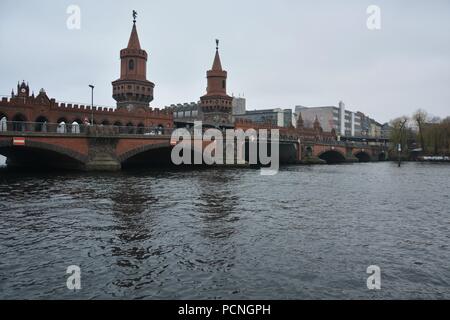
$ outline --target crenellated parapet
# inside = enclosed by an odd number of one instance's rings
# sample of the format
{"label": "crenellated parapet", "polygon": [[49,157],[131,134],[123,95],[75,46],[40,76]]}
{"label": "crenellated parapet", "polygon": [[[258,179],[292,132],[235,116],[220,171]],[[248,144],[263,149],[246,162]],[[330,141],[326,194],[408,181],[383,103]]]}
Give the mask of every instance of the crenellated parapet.
{"label": "crenellated parapet", "polygon": [[134,109],[105,107],[103,106],[92,106],[85,104],[70,103],[57,101],[53,98],[48,97],[45,91],[42,88],[37,96],[33,94],[29,95],[28,91],[20,91],[16,95],[13,90],[11,97],[3,97],[0,101],[0,118],[6,117],[8,121],[17,121],[38,122],[57,123],[62,122],[69,123],[76,122],[80,124],[93,121],[97,124],[122,125],[139,126],[137,125],[152,126],[162,126],[168,128],[173,127],[173,113],[169,110],[149,107]]}

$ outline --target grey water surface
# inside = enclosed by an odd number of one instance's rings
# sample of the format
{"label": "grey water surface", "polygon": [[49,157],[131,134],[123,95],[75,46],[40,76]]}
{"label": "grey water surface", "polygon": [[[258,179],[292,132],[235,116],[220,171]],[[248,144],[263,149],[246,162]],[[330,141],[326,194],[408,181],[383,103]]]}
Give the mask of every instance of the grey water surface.
{"label": "grey water surface", "polygon": [[[261,176],[256,169],[206,169],[184,170],[165,169],[137,170],[115,173],[25,172],[0,169],[0,298],[5,299],[90,299],[94,298],[163,299],[400,299],[414,298],[450,299],[450,165],[444,164],[404,163],[400,169],[393,162],[343,165],[284,166],[276,176]],[[81,291],[71,291],[66,288],[66,268],[74,264],[81,268]],[[381,268],[381,290],[368,290],[366,268],[374,264]]]}

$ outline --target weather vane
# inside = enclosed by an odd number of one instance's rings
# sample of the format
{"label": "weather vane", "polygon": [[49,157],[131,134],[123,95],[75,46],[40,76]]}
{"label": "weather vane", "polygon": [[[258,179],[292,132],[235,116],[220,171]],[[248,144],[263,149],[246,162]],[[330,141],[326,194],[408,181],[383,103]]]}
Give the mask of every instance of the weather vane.
{"label": "weather vane", "polygon": [[219,39],[214,40],[216,41],[216,50],[218,50],[219,46]]}
{"label": "weather vane", "polygon": [[137,13],[134,9],[132,13],[133,19],[133,23],[136,23]]}

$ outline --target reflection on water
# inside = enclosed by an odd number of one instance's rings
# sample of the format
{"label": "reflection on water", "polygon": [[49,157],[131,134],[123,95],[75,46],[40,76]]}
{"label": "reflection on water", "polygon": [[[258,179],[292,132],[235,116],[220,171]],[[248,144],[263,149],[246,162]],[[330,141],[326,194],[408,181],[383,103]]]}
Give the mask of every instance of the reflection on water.
{"label": "reflection on water", "polygon": [[[407,163],[400,169],[393,163],[368,163],[364,164],[327,166],[285,166],[277,176],[260,176],[258,170],[216,169],[201,170],[137,171],[104,174],[63,172],[14,172],[0,168],[0,298],[137,298],[155,299],[176,298],[285,299],[322,298],[450,298],[449,242],[450,238],[449,185],[450,165]],[[82,290],[74,293],[66,289],[66,267],[73,264],[80,265],[82,272]],[[366,286],[366,267],[373,264],[380,265],[382,272],[382,291],[369,291]]]}

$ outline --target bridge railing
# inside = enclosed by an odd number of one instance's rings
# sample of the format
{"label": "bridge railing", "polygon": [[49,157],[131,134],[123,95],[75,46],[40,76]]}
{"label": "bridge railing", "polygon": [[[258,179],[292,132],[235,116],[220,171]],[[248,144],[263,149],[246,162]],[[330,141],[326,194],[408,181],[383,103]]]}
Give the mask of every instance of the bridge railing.
{"label": "bridge railing", "polygon": [[97,124],[92,125],[88,123],[80,124],[76,122],[70,123],[27,122],[23,121],[0,121],[0,134],[5,133],[29,134],[36,133],[43,134],[80,135],[89,135],[93,134],[104,135],[136,135],[147,136],[170,135],[174,129],[160,126],[153,127],[137,126],[121,126]]}
{"label": "bridge railing", "polygon": [[[145,127],[147,126],[121,126],[84,123],[80,124],[76,122],[70,123],[24,122],[26,121],[8,121],[0,120],[0,134],[4,133],[19,134],[42,134],[75,135],[94,135],[111,136],[124,135],[147,136],[171,135],[176,128],[170,128],[159,126]],[[366,148],[374,145],[373,144],[350,141],[304,141],[300,138],[301,143],[312,144],[318,143],[334,146],[357,147]],[[298,141],[298,137],[290,136],[280,135],[278,140],[291,143]],[[270,141],[272,137],[269,129],[266,139]],[[187,130],[194,136],[194,131],[192,127]],[[261,139],[258,132],[255,137],[257,141]],[[225,138],[225,130],[221,130]],[[377,146],[385,146],[385,144],[381,144]],[[203,132],[208,128],[203,128]]]}

